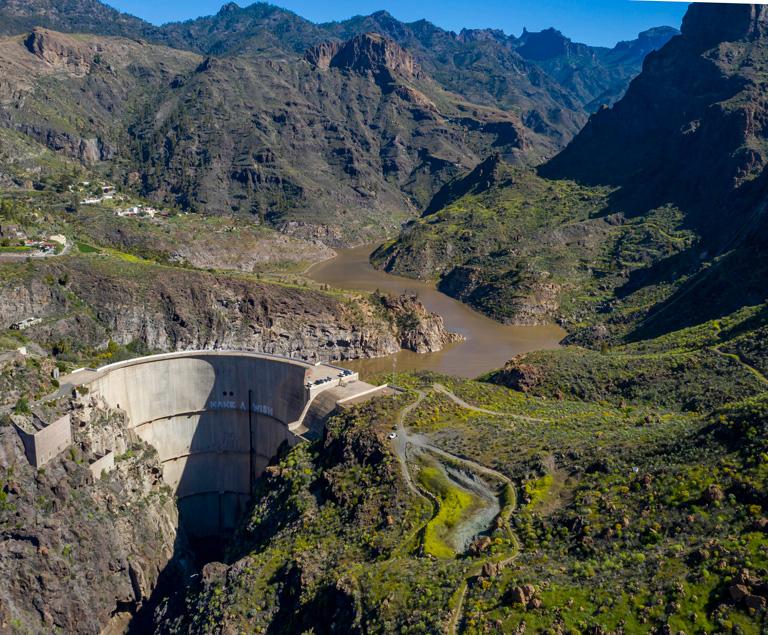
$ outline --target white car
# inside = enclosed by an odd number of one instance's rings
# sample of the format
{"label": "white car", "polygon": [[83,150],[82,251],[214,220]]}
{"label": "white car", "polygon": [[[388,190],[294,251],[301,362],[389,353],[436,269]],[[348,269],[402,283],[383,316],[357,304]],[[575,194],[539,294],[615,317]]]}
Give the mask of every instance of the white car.
{"label": "white car", "polygon": [[396,439],[398,436],[396,432],[390,432],[388,436],[389,439],[392,440]]}

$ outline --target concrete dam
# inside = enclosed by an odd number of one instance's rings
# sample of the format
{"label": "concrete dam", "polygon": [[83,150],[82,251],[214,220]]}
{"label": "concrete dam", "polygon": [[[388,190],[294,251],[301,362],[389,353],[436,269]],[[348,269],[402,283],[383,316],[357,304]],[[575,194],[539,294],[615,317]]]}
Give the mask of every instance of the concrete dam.
{"label": "concrete dam", "polygon": [[201,351],[157,355],[114,364],[96,370],[86,369],[74,373],[66,379],[67,384],[85,386],[109,406],[124,411],[135,434],[156,449],[163,467],[163,478],[178,498],[181,523],[190,534],[197,537],[211,536],[233,530],[251,495],[252,486],[284,442],[293,445],[307,432],[306,421],[320,420],[341,403],[360,400],[384,390],[359,381],[356,373],[328,364],[316,364],[265,354],[238,352]]}

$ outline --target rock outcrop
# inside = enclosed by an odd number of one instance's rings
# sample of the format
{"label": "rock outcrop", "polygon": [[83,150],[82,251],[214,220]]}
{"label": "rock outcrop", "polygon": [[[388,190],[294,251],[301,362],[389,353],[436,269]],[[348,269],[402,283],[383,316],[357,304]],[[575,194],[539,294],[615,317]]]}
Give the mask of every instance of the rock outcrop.
{"label": "rock outcrop", "polygon": [[328,70],[330,67],[335,56],[343,44],[338,41],[326,41],[316,45],[307,50],[304,57],[308,62],[322,70]]}
{"label": "rock outcrop", "polygon": [[692,4],[682,24],[682,34],[648,57],[642,71],[619,103],[594,115],[572,144],[542,169],[543,175],[623,188],[616,198],[630,208],[644,210],[672,202],[686,212],[686,222],[704,236],[711,246],[721,246],[752,230],[755,218],[750,219],[756,198],[761,197],[767,179],[764,169],[768,156],[763,144],[768,118],[761,87],[765,79],[764,62],[768,57],[768,9],[762,5]]}
{"label": "rock outcrop", "polygon": [[[309,49],[302,60],[283,59],[258,63],[243,57],[211,58],[173,87],[164,105],[146,112],[141,122],[131,128],[146,154],[132,157],[139,165],[146,195],[201,211],[229,211],[260,214],[270,226],[303,238],[316,237],[333,247],[373,242],[396,230],[405,214],[416,213],[432,193],[462,169],[471,167],[490,144],[509,154],[511,160],[524,160],[532,144],[517,113],[473,106],[454,94],[446,93],[437,82],[420,71],[411,54],[391,39],[370,32],[343,42],[327,41]],[[215,124],[216,147],[203,162],[195,159],[194,147],[209,147],[214,141],[208,121]]]}
{"label": "rock outcrop", "polygon": [[442,317],[427,311],[423,304],[413,295],[404,294],[398,297],[388,296],[379,296],[379,301],[394,321],[401,348],[419,353],[426,353],[438,351],[448,344],[460,341],[464,338],[457,334],[446,332]]}
{"label": "rock outcrop", "polygon": [[[73,413],[74,446],[37,471],[28,464],[15,429],[6,425],[0,426],[0,573],[4,581],[0,588],[0,631],[15,632],[15,625],[22,624],[27,632],[73,632],[97,635],[115,619],[138,610],[148,600],[163,571],[167,576],[172,557],[180,551],[176,503],[162,484],[160,465],[151,449],[130,438],[121,414],[104,410],[94,403],[81,403]],[[104,436],[109,437],[109,445],[122,454],[113,472],[95,480],[87,466],[104,444]]]}
{"label": "rock outcrop", "polygon": [[525,355],[519,355],[507,362],[503,368],[494,374],[494,382],[522,392],[527,392],[539,386],[543,379],[543,370],[538,366],[533,364],[527,363]]}
{"label": "rock outcrop", "polygon": [[97,52],[70,36],[40,28],[35,28],[25,40],[24,44],[31,53],[54,68],[70,72],[77,76],[86,75],[90,70]]}
{"label": "rock outcrop", "polygon": [[590,47],[573,42],[559,31],[553,28],[549,28],[539,32],[530,32],[524,29],[519,41],[517,52],[527,59],[536,60],[547,60],[562,56],[571,56],[588,54]]}
{"label": "rock outcrop", "polygon": [[560,306],[561,286],[550,281],[545,273],[532,273],[522,277],[512,288],[508,283],[509,276],[489,276],[488,271],[476,266],[457,266],[444,275],[439,284],[439,290],[483,312],[493,315],[493,305],[504,304],[504,315],[498,312],[495,316],[505,323],[532,326],[552,323],[556,317]]}
{"label": "rock outcrop", "polygon": [[394,41],[377,33],[368,32],[357,36],[343,43],[335,42],[324,42],[312,48],[306,53],[305,58],[320,68],[325,69],[332,67],[363,73],[370,73],[377,76],[387,71],[395,75],[410,79],[418,75],[418,68],[411,54],[406,51]]}
{"label": "rock outcrop", "polygon": [[421,352],[440,350],[453,337],[446,333],[440,317],[430,313],[414,298],[386,300],[383,312],[366,295],[347,302],[320,291],[265,284],[242,278],[181,269],[144,266],[128,275],[115,270],[105,262],[72,259],[68,262],[41,263],[35,274],[0,288],[0,324],[8,325],[34,315],[45,319],[29,333],[37,340],[53,348],[103,347],[111,340],[121,344],[140,343],[145,349],[165,351],[220,348],[251,350],[323,361],[384,356],[399,351],[402,345]]}

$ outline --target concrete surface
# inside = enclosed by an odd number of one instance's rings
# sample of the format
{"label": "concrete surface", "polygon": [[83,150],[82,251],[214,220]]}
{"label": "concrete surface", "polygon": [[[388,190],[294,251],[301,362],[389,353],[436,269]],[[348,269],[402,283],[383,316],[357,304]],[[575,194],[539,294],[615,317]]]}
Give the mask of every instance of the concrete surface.
{"label": "concrete surface", "polygon": [[44,466],[50,460],[72,445],[71,418],[68,414],[47,425],[36,428],[28,426],[22,427],[14,422],[14,426],[21,439],[25,449],[25,453],[31,465],[37,468]]}
{"label": "concrete surface", "polygon": [[[359,381],[355,373],[342,376],[344,369],[328,364],[314,364],[273,355],[232,351],[192,351],[152,356],[114,364],[98,369],[81,369],[61,379],[62,391],[85,385],[109,405],[127,412],[131,429],[159,452],[164,480],[178,495],[182,522],[193,535],[204,536],[232,530],[249,499],[253,482],[264,470],[283,443],[296,444],[306,430],[304,421],[315,402],[324,404],[313,414],[314,430],[339,403],[377,394],[377,388]],[[314,382],[327,376],[333,380],[320,384]]]}

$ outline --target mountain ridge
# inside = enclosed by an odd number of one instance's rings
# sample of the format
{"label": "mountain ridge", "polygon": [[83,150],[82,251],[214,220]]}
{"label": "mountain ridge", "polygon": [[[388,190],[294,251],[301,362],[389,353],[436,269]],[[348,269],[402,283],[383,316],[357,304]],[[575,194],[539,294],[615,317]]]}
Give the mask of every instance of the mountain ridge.
{"label": "mountain ridge", "polygon": [[[586,71],[592,85],[587,94],[580,94],[574,85],[563,88],[549,78],[547,69],[541,69],[518,52],[521,42],[517,38],[489,30],[464,30],[458,35],[423,20],[407,23],[398,21],[385,10],[332,23],[314,24],[292,12],[262,1],[243,7],[230,2],[214,15],[156,27],[131,16],[124,16],[94,0],[34,0],[23,5],[17,0],[2,0],[0,14],[15,14],[0,31],[7,33],[29,30],[36,25],[70,32],[82,23],[86,32],[140,38],[205,55],[245,55],[283,60],[301,58],[307,50],[331,38],[347,41],[366,32],[376,32],[392,39],[412,53],[428,74],[432,76],[447,90],[461,94],[465,99],[489,106],[522,111],[524,121],[536,132],[548,134],[560,148],[577,132],[586,119],[584,109],[591,110],[602,99],[612,101],[623,92],[629,76],[640,71],[642,51],[631,57],[615,55],[613,60],[600,62],[599,73],[580,68],[592,62],[585,58],[579,61],[580,69],[569,68],[578,75]],[[66,11],[54,11],[58,1],[66,4]],[[572,44],[590,52],[598,48]],[[511,73],[515,75],[514,85],[505,79]]]}
{"label": "mountain ridge", "polygon": [[[320,26],[267,2],[241,7],[231,3],[212,16],[154,27],[91,0],[0,0],[0,16],[13,15],[0,29],[7,31],[46,21],[51,25],[12,36],[29,38],[32,53],[78,72],[59,75],[26,70],[15,45],[5,45],[6,73],[25,88],[23,95],[9,86],[7,102],[0,107],[0,123],[70,157],[112,172],[114,179],[159,202],[211,213],[248,213],[287,233],[337,246],[382,238],[423,210],[442,185],[497,152],[513,163],[532,166],[554,155],[580,128],[596,95],[620,94],[640,61],[631,55],[615,66],[584,45],[568,44],[562,53],[537,62],[524,58],[525,40],[494,31],[448,32],[424,20],[403,24],[385,11]],[[93,34],[57,35],[56,26],[64,31],[85,30]],[[114,79],[130,88],[121,94],[111,86]],[[130,63],[113,58],[119,49]],[[554,69],[570,78],[570,88]],[[546,31],[547,37],[568,38]]]}
{"label": "mountain ridge", "polygon": [[[5,580],[0,622],[8,632],[314,633],[321,635],[379,633],[759,634],[765,628],[768,599],[768,230],[768,8],[691,7],[681,34],[647,57],[642,72],[615,106],[600,109],[564,151],[546,160],[559,144],[541,107],[568,100],[574,117],[609,96],[630,66],[613,65],[612,56],[637,58],[670,32],[654,33],[615,50],[583,48],[554,31],[512,39],[491,29],[448,36],[425,22],[402,25],[380,12],[304,48],[302,32],[262,5],[253,10],[273,26],[201,54],[130,37],[63,33],[44,27],[0,39],[0,257],[0,369],[0,573]],[[519,355],[478,381],[408,370],[393,357],[368,382],[389,385],[389,394],[343,401],[326,392],[313,403],[301,443],[283,443],[232,518],[237,530],[201,543],[188,541],[158,450],[129,436],[125,412],[107,410],[99,390],[69,386],[58,374],[170,350],[252,350],[312,361],[438,350],[457,340],[415,297],[345,292],[308,279],[306,265],[332,255],[325,243],[361,242],[399,227],[400,235],[375,252],[375,265],[435,282],[439,290],[502,322],[532,325],[558,321],[569,332],[561,347]],[[74,442],[39,469],[29,465],[16,426],[69,415]],[[209,433],[183,412],[163,422],[188,430],[193,455],[202,436],[223,440],[213,414]],[[526,74],[483,105],[446,85],[491,96],[503,66]],[[68,242],[39,257],[28,245],[59,241]],[[224,26],[242,11],[231,3],[218,12]],[[114,190],[115,199],[90,206],[78,201]],[[502,100],[531,107],[521,114],[500,107]],[[264,224],[313,240],[288,239]],[[443,356],[424,360],[428,369],[446,364]],[[185,480],[206,472],[188,463]],[[148,196],[165,203],[150,213]],[[539,78],[542,93],[525,93]],[[424,56],[431,41],[439,54]]]}
{"label": "mountain ridge", "polygon": [[[428,207],[430,214],[405,228],[398,240],[376,253],[376,263],[392,271],[417,277],[436,278],[444,291],[499,319],[527,319],[525,312],[510,316],[506,309],[512,301],[487,303],[493,288],[497,294],[526,294],[537,275],[559,280],[559,317],[565,325],[582,324],[568,341],[593,344],[608,333],[638,341],[737,311],[746,303],[759,304],[764,300],[765,250],[768,225],[764,202],[768,191],[768,145],[764,142],[768,115],[762,95],[768,58],[768,12],[765,7],[693,5],[685,17],[682,33],[645,59],[643,70],[615,106],[599,110],[565,149],[538,168],[536,176],[522,174],[487,185],[478,172],[458,177],[442,190],[454,190],[461,196],[439,199]],[[543,209],[556,216],[549,192],[570,189],[574,185],[598,193],[595,208],[583,210],[554,231],[541,215]],[[514,232],[504,226],[488,232],[477,220],[488,213],[526,230]],[[531,187],[530,199],[520,202],[515,194]],[[566,201],[578,209],[578,201]]]}

